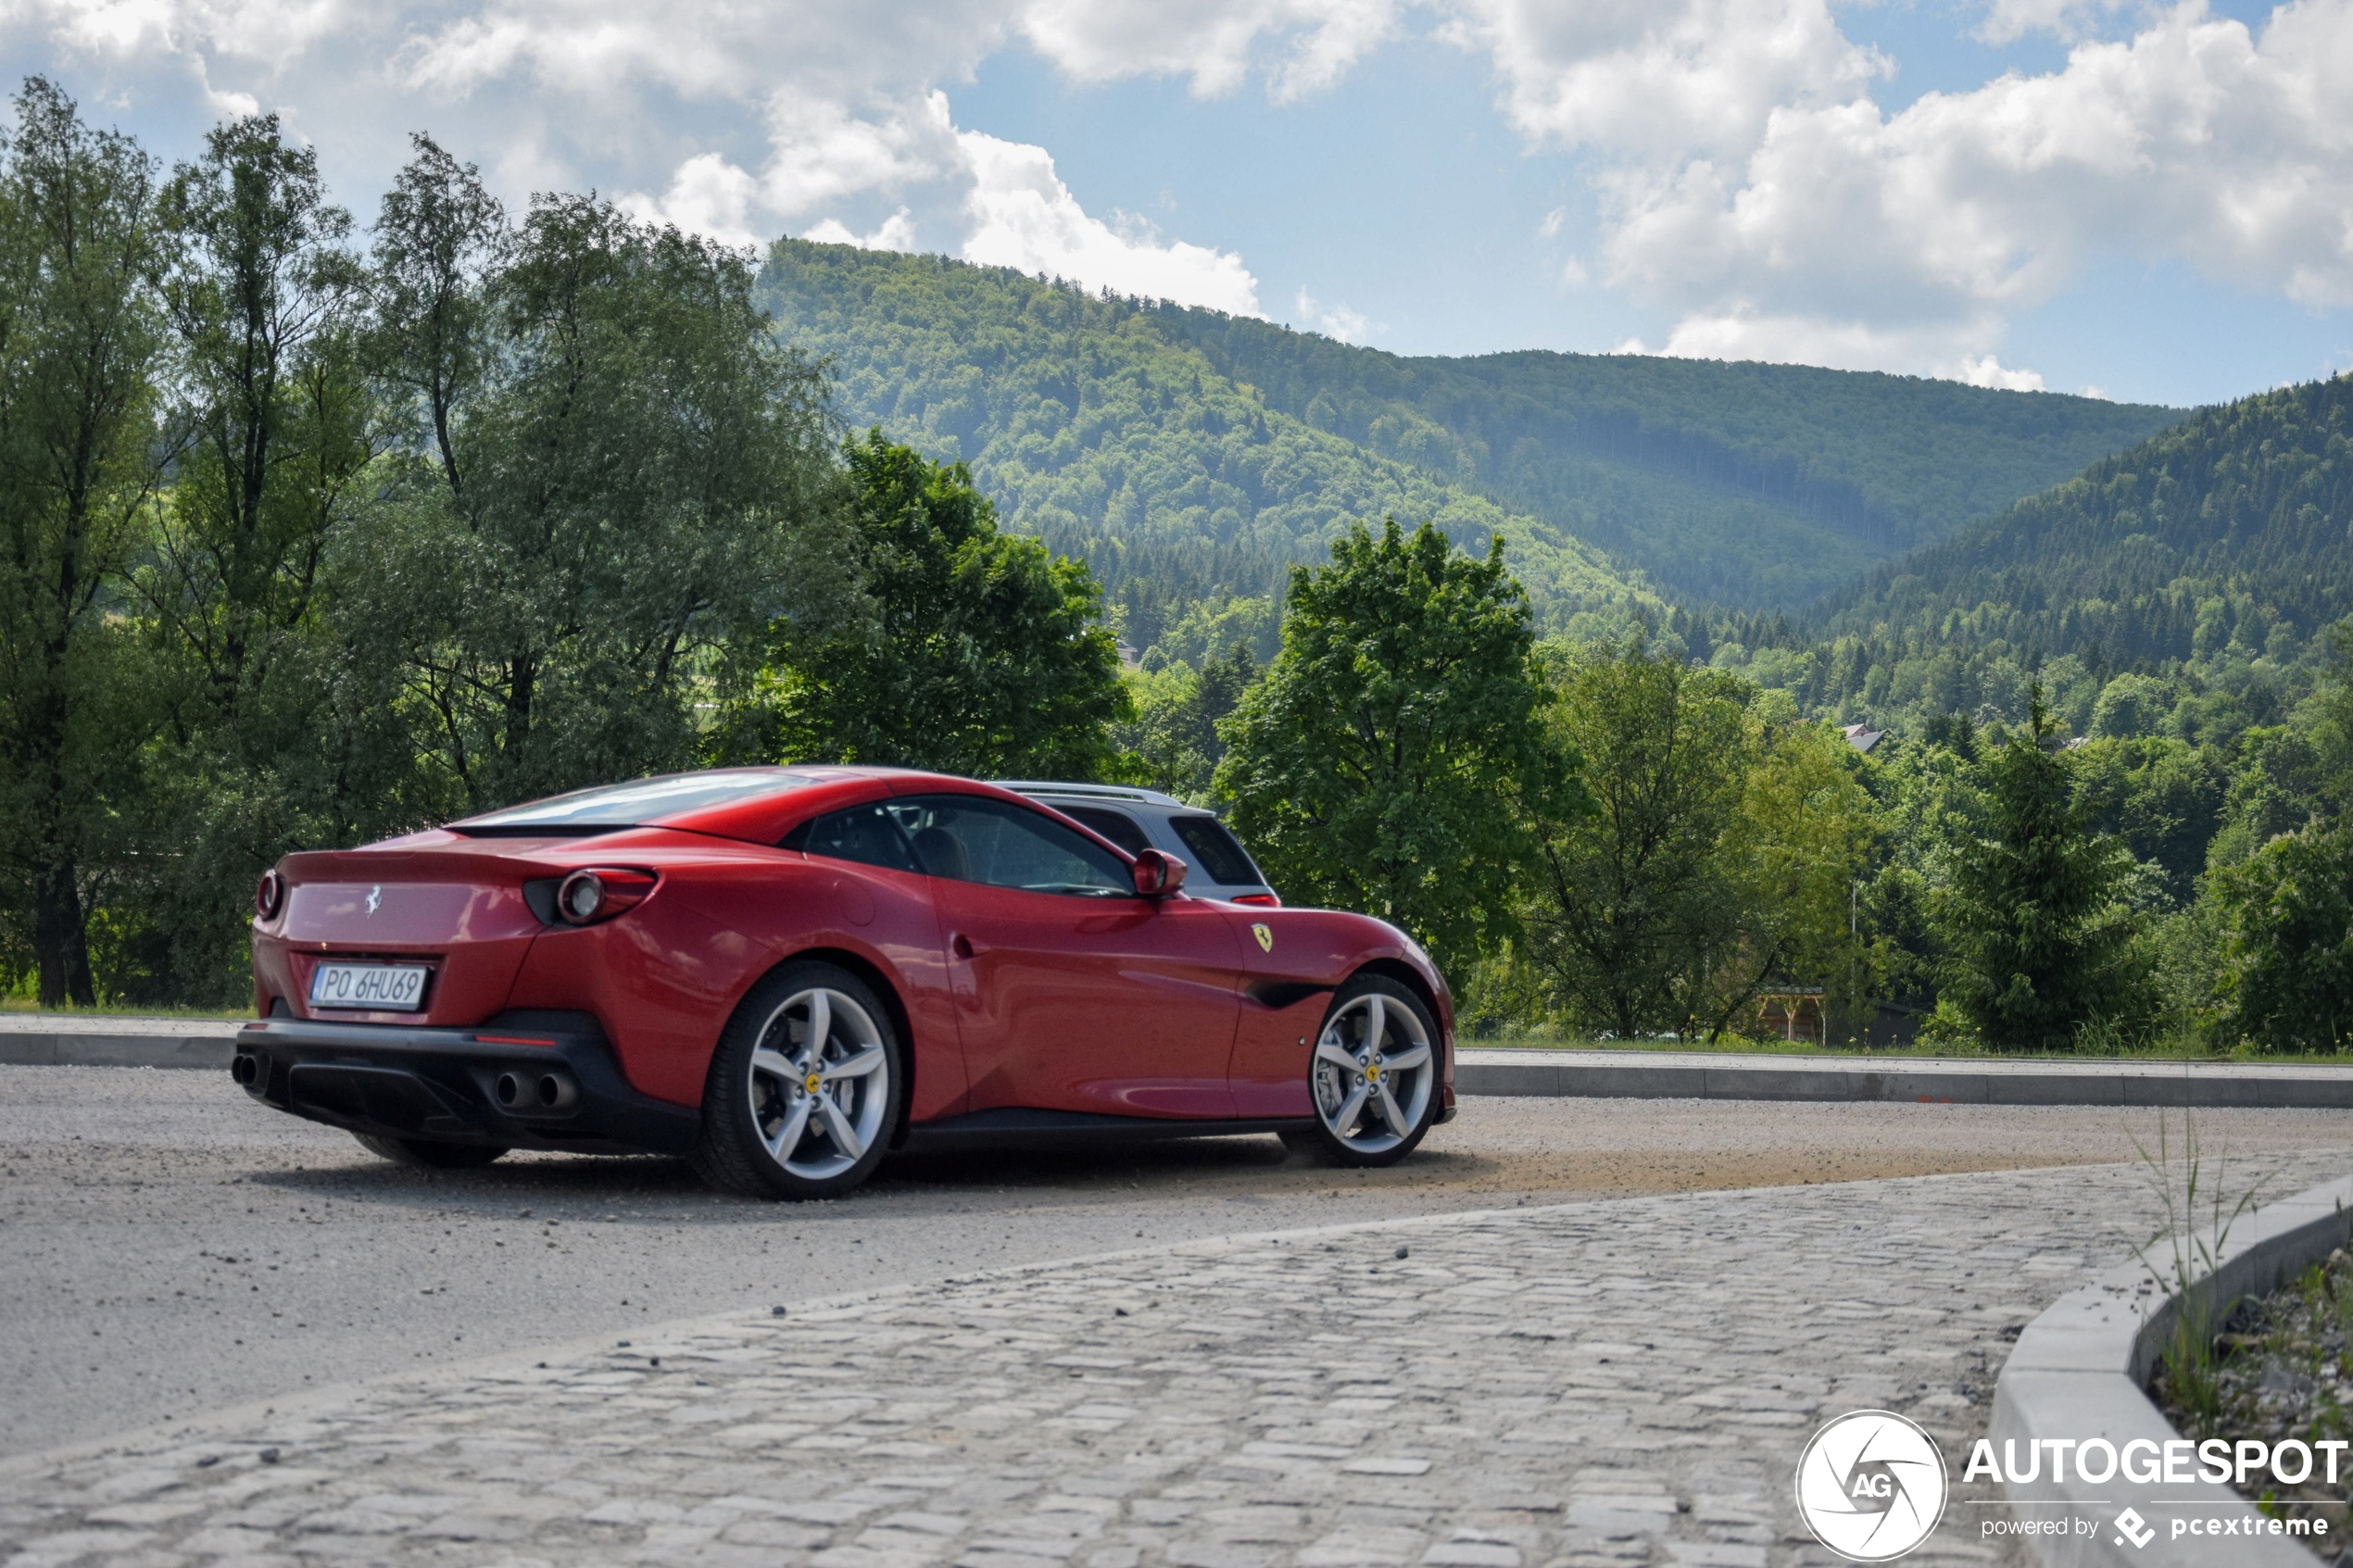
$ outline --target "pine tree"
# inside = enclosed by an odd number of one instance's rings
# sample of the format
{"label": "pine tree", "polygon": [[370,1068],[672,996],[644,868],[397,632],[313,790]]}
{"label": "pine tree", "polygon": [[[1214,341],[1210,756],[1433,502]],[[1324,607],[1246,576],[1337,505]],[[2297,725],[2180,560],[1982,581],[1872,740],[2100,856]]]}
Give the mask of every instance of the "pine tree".
{"label": "pine tree", "polygon": [[1937,914],[1950,955],[1944,994],[1992,1046],[2007,1049],[2069,1049],[2077,1030],[2095,1018],[2116,1017],[2129,1007],[2136,968],[2130,926],[2117,900],[2130,859],[2117,840],[2089,832],[2086,809],[2065,763],[2047,745],[2055,730],[2038,682],[2032,690],[2028,725],[1984,763],[1987,808],[1984,833],[1961,838],[1949,851],[1949,882],[1937,901]]}

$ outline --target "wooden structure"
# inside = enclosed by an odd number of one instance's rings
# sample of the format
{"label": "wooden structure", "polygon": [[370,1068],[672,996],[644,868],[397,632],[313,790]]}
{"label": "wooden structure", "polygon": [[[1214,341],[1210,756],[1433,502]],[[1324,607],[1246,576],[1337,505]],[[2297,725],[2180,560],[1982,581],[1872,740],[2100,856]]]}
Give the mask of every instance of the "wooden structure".
{"label": "wooden structure", "polygon": [[1823,987],[1796,987],[1765,994],[1759,997],[1760,1021],[1768,1029],[1779,1029],[1786,1041],[1824,1045]]}

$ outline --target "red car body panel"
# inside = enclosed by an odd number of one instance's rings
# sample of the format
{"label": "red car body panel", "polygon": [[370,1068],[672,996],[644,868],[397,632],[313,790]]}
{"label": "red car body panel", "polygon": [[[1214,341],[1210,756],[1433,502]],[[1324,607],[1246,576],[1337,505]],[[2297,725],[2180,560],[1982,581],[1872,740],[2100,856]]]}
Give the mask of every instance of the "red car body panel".
{"label": "red car body panel", "polygon": [[1237,1014],[1238,944],[1214,906],[1187,900],[1081,899],[969,883],[936,883],[942,926],[949,935],[961,1038],[972,1085],[969,1110],[1024,1107],[1132,1116],[1226,1118],[1234,1115],[1227,1077]]}
{"label": "red car body panel", "polygon": [[[774,792],[594,834],[504,836],[462,823],[352,850],[295,853],[279,865],[287,893],[277,914],[252,926],[257,1009],[265,1017],[313,1020],[308,990],[317,964],[333,960],[421,961],[430,972],[420,1011],[318,1010],[317,1020],[420,1030],[495,1028],[500,1017],[591,1017],[633,1092],[674,1108],[698,1108],[715,1044],[743,996],[781,961],[816,953],[864,969],[895,1012],[906,1045],[912,1124],[1008,1107],[1165,1121],[1306,1118],[1308,1049],[1334,988],[1370,963],[1415,985],[1433,1007],[1442,1035],[1443,1103],[1452,1105],[1452,1001],[1437,971],[1396,929],[1360,914],[1173,899],[1076,897],[950,880],[779,847],[795,826],[822,814],[894,795],[969,793],[1013,802],[1103,843],[1081,825],[1003,790],[964,779],[887,770],[823,768],[739,771],[774,776]],[[550,914],[555,883],[575,870],[604,867],[652,874],[653,891],[623,913],[584,927],[563,924]],[[527,1026],[472,1039],[529,1047]]]}

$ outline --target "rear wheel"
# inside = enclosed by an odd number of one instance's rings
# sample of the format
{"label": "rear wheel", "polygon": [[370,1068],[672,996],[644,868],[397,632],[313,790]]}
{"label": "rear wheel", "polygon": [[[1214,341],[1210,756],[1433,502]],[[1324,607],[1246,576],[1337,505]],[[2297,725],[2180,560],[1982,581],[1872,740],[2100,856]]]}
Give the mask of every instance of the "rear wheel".
{"label": "rear wheel", "polygon": [[706,1083],[700,1131],[690,1159],[699,1175],[719,1189],[754,1197],[806,1199],[837,1196],[862,1184],[880,1161],[896,1130],[904,1056],[888,1014],[870,988],[851,973],[828,963],[789,963],[761,983],[737,1010],[718,1045]]}
{"label": "rear wheel", "polygon": [[1433,1124],[1440,1108],[1438,1028],[1427,1007],[1408,987],[1380,974],[1361,974],[1336,992],[1308,1065],[1309,1085],[1316,1117],[1315,1126],[1284,1135],[1287,1146],[1313,1149],[1342,1166],[1374,1167],[1393,1164],[1412,1152]]}
{"label": "rear wheel", "polygon": [[415,1169],[459,1170],[484,1167],[510,1151],[506,1146],[460,1144],[355,1133],[355,1139],[367,1150],[395,1163]]}

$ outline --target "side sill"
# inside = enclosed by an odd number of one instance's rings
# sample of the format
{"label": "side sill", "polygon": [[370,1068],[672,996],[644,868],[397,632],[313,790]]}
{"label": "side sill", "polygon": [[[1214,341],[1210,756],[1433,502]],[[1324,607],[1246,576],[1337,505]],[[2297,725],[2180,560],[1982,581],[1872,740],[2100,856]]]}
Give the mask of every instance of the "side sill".
{"label": "side sill", "polygon": [[1181,1120],[1131,1117],[1025,1108],[999,1108],[919,1123],[910,1128],[902,1149],[912,1154],[975,1149],[1067,1147],[1143,1141],[1262,1135],[1313,1128],[1313,1118],[1236,1120]]}

